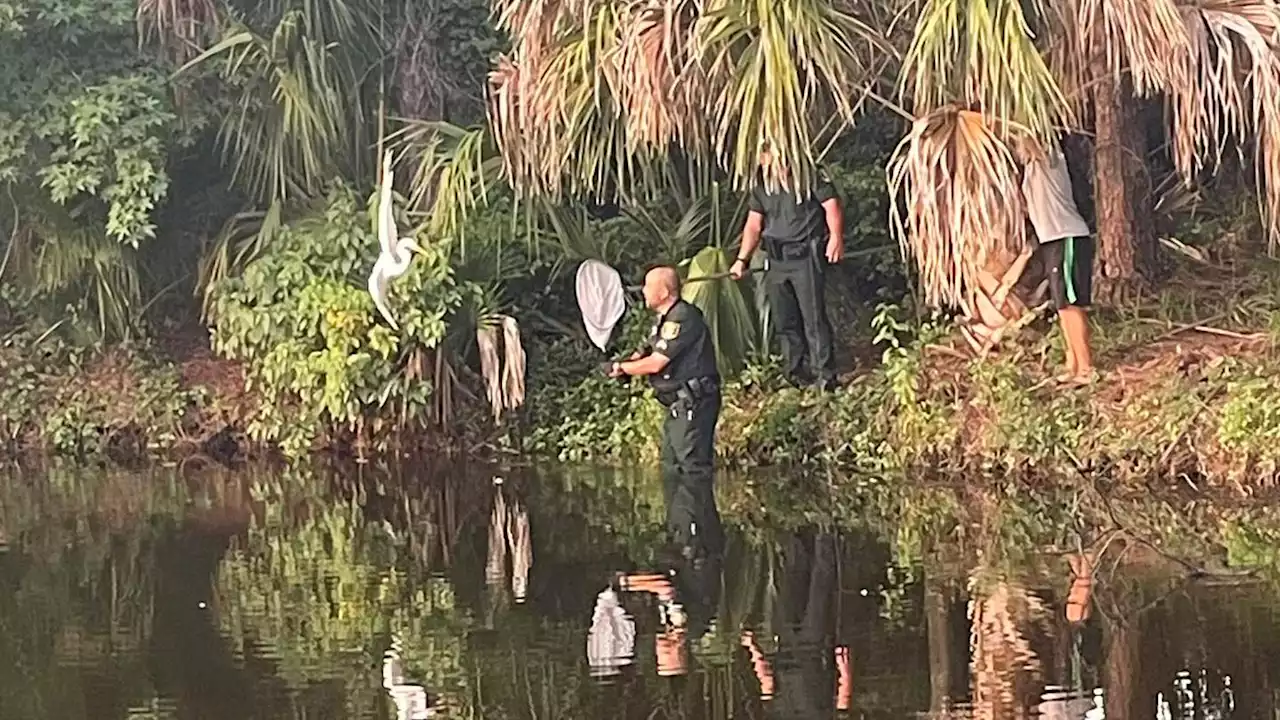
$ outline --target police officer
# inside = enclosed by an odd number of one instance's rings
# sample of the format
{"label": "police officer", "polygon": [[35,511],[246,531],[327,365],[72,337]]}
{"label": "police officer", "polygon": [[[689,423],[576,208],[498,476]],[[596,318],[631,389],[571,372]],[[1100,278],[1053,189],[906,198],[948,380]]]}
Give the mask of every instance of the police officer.
{"label": "police officer", "polygon": [[661,454],[668,532],[687,558],[721,553],[723,536],[713,491],[714,435],[721,405],[720,382],[711,333],[700,310],[680,298],[680,280],[675,268],[663,265],[647,272],[643,289],[646,305],[659,315],[647,344],[627,361],[610,364],[609,376],[647,376],[659,400],[667,410],[663,431]]}
{"label": "police officer", "polygon": [[[822,174],[813,188],[798,199],[794,191],[756,186],[749,195],[749,211],[738,256],[729,273],[735,279],[741,279],[747,270],[752,256],[763,240],[767,257],[766,285],[774,324],[780,336],[787,375],[793,383],[805,385],[815,381],[821,389],[829,389],[835,384],[832,331],[825,307],[824,285],[825,265],[839,263],[844,253],[842,209],[834,185]],[[759,158],[762,168],[769,169],[774,161],[767,142],[762,148]]]}

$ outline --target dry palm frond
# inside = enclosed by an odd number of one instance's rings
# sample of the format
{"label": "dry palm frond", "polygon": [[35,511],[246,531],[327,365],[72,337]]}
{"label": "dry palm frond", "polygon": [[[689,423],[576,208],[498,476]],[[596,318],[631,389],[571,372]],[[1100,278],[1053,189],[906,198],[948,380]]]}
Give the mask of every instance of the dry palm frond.
{"label": "dry palm frond", "polygon": [[506,409],[513,410],[523,405],[526,391],[526,355],[522,344],[519,327],[515,318],[505,315],[500,317],[503,334],[503,351],[502,388],[503,404]]}
{"label": "dry palm frond", "polygon": [[[1082,34],[1084,49],[1103,47],[1109,69],[1118,80],[1125,71],[1130,75],[1134,91],[1141,96],[1152,96],[1169,87],[1181,85],[1190,80],[1185,65],[1180,59],[1186,56],[1189,45],[1180,11],[1174,0],[1079,0],[1077,21],[1072,29]],[[1081,57],[1081,63],[1089,63],[1089,58]]]}
{"label": "dry palm frond", "polygon": [[677,82],[679,69],[684,63],[684,46],[688,31],[689,19],[680,4],[653,2],[634,9],[621,28],[623,35],[614,60],[614,72],[610,73],[613,89],[626,116],[626,142],[631,153],[643,147],[658,147],[681,135],[677,125],[694,118],[682,114],[678,105]]}
{"label": "dry palm frond", "polygon": [[487,396],[490,401],[495,421],[499,420],[503,406],[502,393],[501,365],[500,361],[498,328],[494,325],[485,323],[477,327],[476,335],[481,364],[482,375],[485,381]]}
{"label": "dry palm frond", "polygon": [[479,350],[482,371],[495,422],[500,421],[503,410],[513,410],[523,405],[526,390],[525,383],[526,356],[521,341],[518,323],[514,318],[504,315],[496,315],[477,326],[477,343]]}
{"label": "dry palm frond", "polygon": [[215,30],[217,25],[217,10],[213,0],[139,0],[136,12],[136,20],[139,37],[157,43],[175,62],[185,62],[199,52],[207,35]]}
{"label": "dry palm frond", "polygon": [[1012,258],[1021,255],[1026,243],[1024,211],[1019,173],[1010,151],[979,113],[947,107],[917,120],[888,164],[892,223],[905,255],[916,260],[926,302],[932,305],[959,305],[970,289],[979,287],[979,272],[987,266],[987,257],[1002,254]]}
{"label": "dry palm frond", "polygon": [[965,104],[979,108],[989,116],[1023,125],[1039,136],[1046,137],[1069,117],[1069,107],[1052,73],[1034,43],[1021,3],[1017,0],[928,0],[918,20],[914,37],[905,62],[901,91],[913,93],[917,115],[924,115],[959,99]]}
{"label": "dry palm frond", "polygon": [[1168,87],[1173,109],[1175,164],[1189,183],[1200,171],[1217,165],[1230,142],[1241,144],[1251,137],[1255,143],[1257,180],[1262,213],[1267,222],[1273,250],[1280,241],[1280,33],[1280,5],[1273,0],[1202,0],[1181,10],[1191,45],[1185,63],[1189,71],[1186,82]]}

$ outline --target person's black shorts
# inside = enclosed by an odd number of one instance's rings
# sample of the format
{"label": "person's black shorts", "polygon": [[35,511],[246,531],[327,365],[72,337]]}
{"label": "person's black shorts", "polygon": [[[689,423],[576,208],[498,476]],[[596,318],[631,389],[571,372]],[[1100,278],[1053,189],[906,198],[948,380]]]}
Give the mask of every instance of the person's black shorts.
{"label": "person's black shorts", "polygon": [[1062,239],[1040,244],[1038,248],[1045,270],[1048,275],[1050,295],[1057,309],[1068,307],[1088,307],[1091,303],[1091,296],[1094,252],[1095,245],[1092,237],[1076,237]]}

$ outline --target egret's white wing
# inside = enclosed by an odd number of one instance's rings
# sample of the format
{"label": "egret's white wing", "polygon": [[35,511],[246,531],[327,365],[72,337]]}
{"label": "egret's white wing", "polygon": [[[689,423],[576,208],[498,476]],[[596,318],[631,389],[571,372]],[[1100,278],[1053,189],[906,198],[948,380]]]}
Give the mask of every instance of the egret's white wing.
{"label": "egret's white wing", "polygon": [[621,607],[617,593],[611,589],[607,589],[598,594],[587,642],[587,655],[592,674],[596,676],[616,675],[621,671],[618,669],[634,662],[636,629],[634,619]]}
{"label": "egret's white wing", "polygon": [[614,328],[625,312],[626,303],[622,278],[615,269],[598,260],[590,259],[580,264],[576,278],[576,293],[585,328],[592,343],[604,351]]}
{"label": "egret's white wing", "polygon": [[392,316],[386,301],[386,296],[390,272],[395,262],[394,257],[383,255],[378,258],[368,281],[368,289],[379,312],[393,329],[398,329],[398,325]]}

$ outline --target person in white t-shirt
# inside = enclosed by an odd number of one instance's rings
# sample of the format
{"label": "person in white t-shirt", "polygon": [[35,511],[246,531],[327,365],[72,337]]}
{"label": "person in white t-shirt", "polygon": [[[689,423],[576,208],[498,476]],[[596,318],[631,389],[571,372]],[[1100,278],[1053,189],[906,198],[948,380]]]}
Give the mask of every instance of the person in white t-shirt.
{"label": "person in white t-shirt", "polygon": [[1094,242],[1089,228],[1076,205],[1065,157],[1056,142],[1046,151],[1037,143],[1024,139],[1016,145],[1024,166],[1022,188],[1027,212],[1038,241],[1037,249],[1049,278],[1050,293],[1056,307],[1065,340],[1065,372],[1056,379],[1060,382],[1085,385],[1097,377],[1091,358],[1087,309],[1091,303]]}

